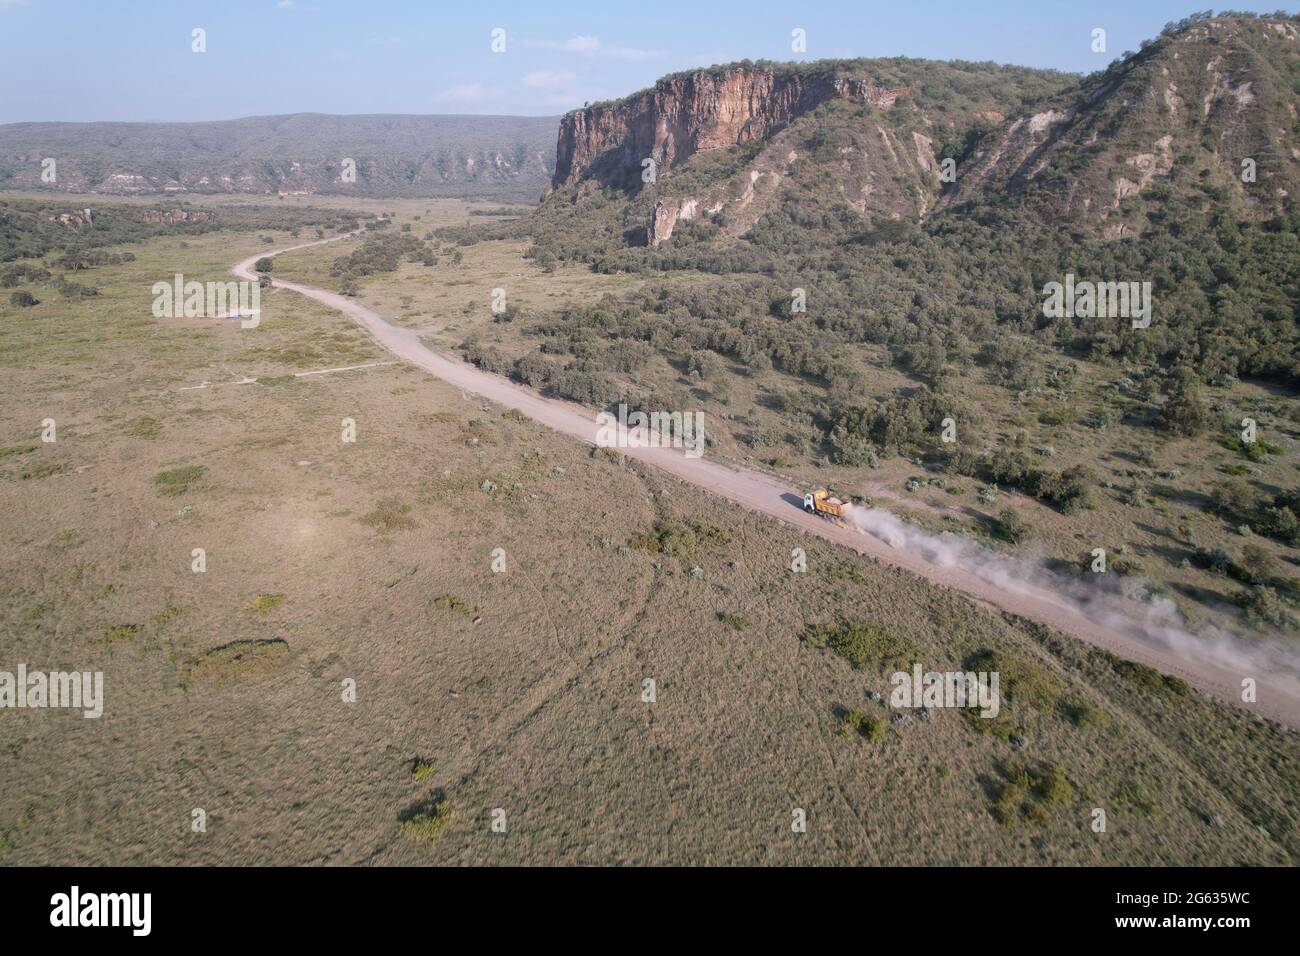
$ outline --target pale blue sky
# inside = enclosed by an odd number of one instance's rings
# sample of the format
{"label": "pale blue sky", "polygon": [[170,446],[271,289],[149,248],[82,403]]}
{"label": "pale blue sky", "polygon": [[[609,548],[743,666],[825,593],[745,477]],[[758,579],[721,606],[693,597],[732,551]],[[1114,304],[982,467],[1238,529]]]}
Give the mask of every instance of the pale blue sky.
{"label": "pale blue sky", "polygon": [[[554,115],[589,101],[624,95],[676,70],[745,58],[792,59],[893,55],[995,61],[1089,73],[1198,8],[1169,0],[1100,0],[1086,3],[1052,0],[933,0],[929,2],[718,2],[669,0],[511,3],[380,0],[0,0],[0,123],[34,120],[150,120],[193,121],[290,112],[363,113],[500,113]],[[798,26],[807,32],[807,55],[791,53],[790,32]],[[1090,50],[1092,28],[1107,29],[1108,51],[1098,55]],[[207,53],[191,53],[191,30],[206,29]],[[491,30],[506,30],[506,53],[490,52]],[[1267,8],[1296,12],[1300,5],[1273,1]]]}

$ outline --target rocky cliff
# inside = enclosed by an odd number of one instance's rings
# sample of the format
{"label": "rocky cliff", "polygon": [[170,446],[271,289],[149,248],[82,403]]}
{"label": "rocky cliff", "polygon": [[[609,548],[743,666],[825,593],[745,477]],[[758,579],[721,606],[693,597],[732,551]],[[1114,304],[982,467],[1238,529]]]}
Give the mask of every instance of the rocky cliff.
{"label": "rocky cliff", "polygon": [[621,100],[570,112],[561,119],[553,188],[560,188],[591,177],[605,185],[627,187],[640,184],[646,159],[653,160],[657,175],[699,153],[767,139],[796,118],[831,100],[849,100],[888,109],[907,89],[879,87],[863,79],[830,71],[804,72],[738,63],[723,69],[703,70],[667,77],[651,88]]}

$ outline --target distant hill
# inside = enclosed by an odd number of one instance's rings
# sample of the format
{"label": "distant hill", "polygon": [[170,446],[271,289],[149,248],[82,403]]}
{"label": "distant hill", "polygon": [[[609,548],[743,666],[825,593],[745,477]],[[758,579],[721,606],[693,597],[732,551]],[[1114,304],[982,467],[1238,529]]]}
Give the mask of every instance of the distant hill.
{"label": "distant hill", "polygon": [[[357,195],[371,197],[459,197],[517,201],[538,199],[554,172],[557,119],[508,116],[369,115],[341,116],[305,113],[200,123],[25,123],[0,125],[0,189],[103,193],[112,195],[218,193]],[[56,159],[57,183],[41,182],[42,159]],[[345,159],[355,161],[355,182],[346,182],[343,175]]]}

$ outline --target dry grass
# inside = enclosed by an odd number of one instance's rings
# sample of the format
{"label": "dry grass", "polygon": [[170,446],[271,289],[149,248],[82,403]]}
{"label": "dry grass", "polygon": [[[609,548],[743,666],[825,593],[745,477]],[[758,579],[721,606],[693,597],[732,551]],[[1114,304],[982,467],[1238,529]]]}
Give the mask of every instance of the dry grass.
{"label": "dry grass", "polygon": [[[30,444],[33,418],[57,418],[59,443],[8,456],[0,467],[0,534],[6,542],[0,619],[10,660],[104,672],[107,695],[103,721],[18,718],[0,753],[0,819],[10,864],[617,863],[879,864],[1293,864],[1300,859],[1300,751],[1295,737],[1193,694],[1178,695],[1127,679],[1107,656],[748,514],[652,472],[588,450],[400,365],[310,378],[280,389],[236,381],[287,372],[275,353],[355,331],[340,317],[288,293],[267,296],[263,327],[149,317],[149,284],[174,270],[219,277],[234,258],[258,251],[255,236],[210,234],[179,248],[160,240],[136,248],[137,261],[96,271],[101,300],[0,310],[0,442]],[[1009,705],[1022,749],[948,711],[845,741],[837,703],[880,722],[892,716],[864,697],[888,689],[877,667],[898,656],[876,640],[862,647],[862,667],[799,639],[809,628],[833,626],[839,613],[906,642],[927,667],[956,666],[984,649],[1030,664],[1027,699],[1059,687],[1057,706]],[[1072,797],[1050,780],[1025,798],[1049,814],[1030,839],[992,816],[999,768],[1014,758],[1062,766]],[[200,798],[230,821],[199,840],[159,820],[182,819]],[[447,789],[411,809],[414,753]],[[384,535],[362,520],[388,498],[414,527]],[[13,463],[28,458],[64,466],[56,478],[22,482]],[[491,835],[485,816],[496,806],[510,813],[510,839]],[[1090,806],[1106,806],[1112,825],[1103,841],[1088,829]],[[356,417],[362,438],[355,446],[338,441],[341,417]],[[196,481],[154,483],[160,472],[203,467]],[[284,597],[268,614],[242,610],[257,595]],[[791,806],[809,809],[808,833],[789,832]],[[807,549],[809,573],[789,573],[794,546]],[[124,622],[143,622],[123,640],[97,640]],[[184,484],[188,513],[159,488]],[[189,553],[206,549],[208,572],[192,574]],[[506,574],[491,571],[496,547],[508,554]],[[657,681],[656,702],[642,701],[643,679]],[[158,426],[133,435],[129,424],[147,416]],[[625,547],[649,531],[656,548]],[[356,703],[339,694],[352,680]]]}

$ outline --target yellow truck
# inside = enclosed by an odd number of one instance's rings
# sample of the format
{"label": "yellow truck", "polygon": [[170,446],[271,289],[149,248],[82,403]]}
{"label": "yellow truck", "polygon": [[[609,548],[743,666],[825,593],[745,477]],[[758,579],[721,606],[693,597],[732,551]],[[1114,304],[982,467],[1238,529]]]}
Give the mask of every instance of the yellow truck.
{"label": "yellow truck", "polygon": [[803,500],[803,507],[806,512],[834,519],[844,520],[854,504],[850,501],[841,499],[830,495],[827,489],[822,488],[805,494]]}

